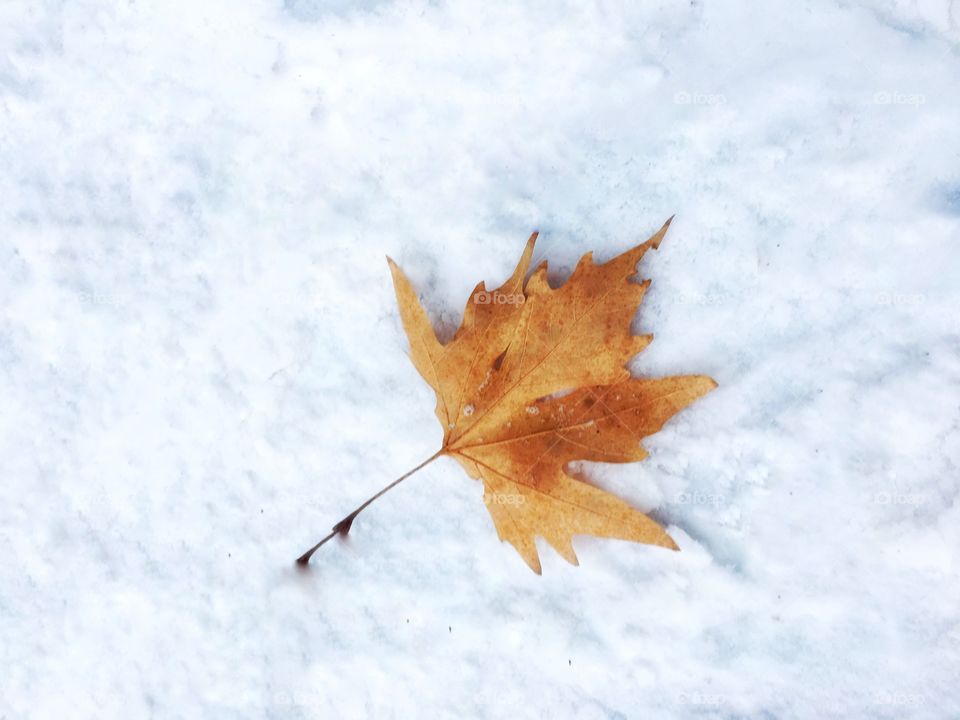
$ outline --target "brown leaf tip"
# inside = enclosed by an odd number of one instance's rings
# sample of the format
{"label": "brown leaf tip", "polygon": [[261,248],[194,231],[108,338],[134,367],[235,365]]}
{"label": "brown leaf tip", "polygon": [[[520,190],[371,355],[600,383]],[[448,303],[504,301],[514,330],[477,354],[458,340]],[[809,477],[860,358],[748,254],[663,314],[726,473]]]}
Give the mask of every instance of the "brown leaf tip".
{"label": "brown leaf tip", "polygon": [[670,226],[675,215],[672,215],[663,225],[659,231],[651,238],[650,242],[653,249],[658,249],[662,240]]}

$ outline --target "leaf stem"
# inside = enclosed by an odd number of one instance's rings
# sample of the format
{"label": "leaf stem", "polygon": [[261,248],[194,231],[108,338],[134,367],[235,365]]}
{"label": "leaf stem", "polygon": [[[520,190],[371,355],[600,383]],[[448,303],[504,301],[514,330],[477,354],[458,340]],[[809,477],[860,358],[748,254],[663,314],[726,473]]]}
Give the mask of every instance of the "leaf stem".
{"label": "leaf stem", "polygon": [[353,522],[357,515],[373,502],[395,486],[433,461],[445,452],[445,448],[441,448],[433,455],[386,486],[333,526],[332,531],[306,552],[297,559],[296,563],[300,566],[305,567],[314,553],[324,544],[337,534],[346,535],[350,530]]}

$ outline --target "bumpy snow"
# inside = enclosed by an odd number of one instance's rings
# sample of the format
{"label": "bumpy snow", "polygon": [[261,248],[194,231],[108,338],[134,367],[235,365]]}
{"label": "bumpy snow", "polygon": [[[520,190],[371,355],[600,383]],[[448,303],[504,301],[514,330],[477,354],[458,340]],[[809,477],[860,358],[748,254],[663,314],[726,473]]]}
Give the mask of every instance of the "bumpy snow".
{"label": "bumpy snow", "polygon": [[[5,0],[0,7],[0,717],[17,718],[960,718],[960,478],[960,8],[952,1],[431,2],[287,0],[124,2]],[[292,562],[355,505],[437,450],[442,436],[431,392],[409,362],[384,255],[405,268],[444,338],[450,337],[478,280],[494,289],[511,271],[530,232],[541,231],[534,262],[550,258],[552,282],[561,282],[584,251],[608,260],[677,215],[667,240],[639,266],[654,281],[633,329],[657,338],[632,366],[639,375],[710,373],[721,386],[646,442],[651,457],[637,465],[577,468],[667,525],[682,552],[580,537],[578,569],[542,544],[543,577],[536,577],[494,531],[479,485],[448,459],[427,466],[361,514],[348,540],[325,545],[304,574]]]}

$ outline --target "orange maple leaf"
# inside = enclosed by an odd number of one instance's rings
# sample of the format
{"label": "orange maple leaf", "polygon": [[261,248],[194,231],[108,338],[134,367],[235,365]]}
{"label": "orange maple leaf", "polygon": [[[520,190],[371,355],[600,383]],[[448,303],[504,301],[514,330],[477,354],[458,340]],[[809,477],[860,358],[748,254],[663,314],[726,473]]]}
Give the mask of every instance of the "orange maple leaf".
{"label": "orange maple leaf", "polygon": [[629,327],[650,281],[632,282],[638,262],[649,248],[657,248],[669,226],[669,220],[649,240],[603,264],[594,264],[591,252],[583,256],[569,279],[555,290],[548,285],[546,261],[540,264],[525,283],[537,234],[531,235],[513,275],[492,293],[480,282],[467,303],[461,325],[449,343],[441,344],[410,282],[396,264],[388,258],[413,364],[437,394],[436,414],[444,430],[443,446],[434,456],[390,485],[341,521],[325,539],[299,559],[304,565],[316,548],[335,534],[347,532],[358,513],[385,491],[442,454],[455,458],[471,477],[483,481],[485,503],[501,539],[513,545],[534,572],[542,572],[534,537],[541,536],[569,562],[578,564],[571,540],[581,534],[621,539],[679,549],[662,527],[615,496],[565,472],[570,461],[635,462],[647,456],[639,440],[658,431],[671,416],[717,386],[711,378],[699,374],[646,380],[632,377],[625,365],[651,342],[652,335],[632,336]]}

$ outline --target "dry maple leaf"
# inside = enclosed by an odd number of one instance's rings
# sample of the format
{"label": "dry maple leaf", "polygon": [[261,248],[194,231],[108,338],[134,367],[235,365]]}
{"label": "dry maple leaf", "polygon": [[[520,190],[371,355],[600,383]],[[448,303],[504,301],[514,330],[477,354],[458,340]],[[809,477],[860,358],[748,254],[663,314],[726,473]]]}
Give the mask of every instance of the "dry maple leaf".
{"label": "dry maple leaf", "polygon": [[455,458],[471,477],[483,481],[485,502],[501,539],[513,545],[534,572],[542,572],[534,537],[541,536],[569,562],[579,564],[571,542],[574,535],[586,534],[678,548],[662,527],[615,496],[568,474],[564,468],[570,461],[635,462],[647,456],[639,440],[658,431],[674,414],[717,386],[711,378],[702,375],[649,379],[632,378],[625,365],[651,342],[653,336],[632,336],[629,327],[650,281],[632,282],[637,264],[649,248],[657,248],[669,226],[669,220],[649,240],[603,264],[594,264],[591,252],[582,257],[569,279],[555,290],[548,285],[546,262],[540,264],[525,283],[537,234],[532,235],[511,278],[492,293],[479,283],[467,304],[461,326],[449,343],[441,344],[408,279],[394,262],[388,259],[413,364],[437,395],[436,413],[445,431],[442,447],[434,456],[390,485],[341,521],[325,539],[299,559],[305,565],[314,550],[335,534],[347,532],[357,514],[381,494],[441,454]]}

